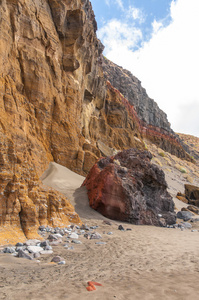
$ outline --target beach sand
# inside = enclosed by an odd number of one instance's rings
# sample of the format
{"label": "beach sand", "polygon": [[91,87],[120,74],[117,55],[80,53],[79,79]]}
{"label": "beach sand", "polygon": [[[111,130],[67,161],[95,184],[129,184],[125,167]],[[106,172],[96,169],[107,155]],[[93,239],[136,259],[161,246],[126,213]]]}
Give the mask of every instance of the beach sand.
{"label": "beach sand", "polygon": [[[9,254],[0,254],[0,299],[13,300],[32,299],[30,300],[43,299],[98,300],[107,300],[116,299],[123,300],[179,299],[183,300],[198,299],[199,287],[198,283],[199,277],[199,232],[195,231],[165,228],[150,226],[138,226],[111,220],[111,226],[102,222],[107,219],[89,207],[87,195],[85,187],[80,187],[84,178],[55,163],[51,163],[49,168],[42,177],[43,183],[59,190],[69,198],[83,222],[89,226],[100,226],[95,230],[102,235],[102,241],[107,243],[102,245],[97,245],[95,240],[90,240],[81,236],[82,245],[75,244],[73,250],[67,250],[62,244],[53,247],[54,253],[48,256],[42,255],[39,262],[13,257]],[[178,190],[182,192],[184,183],[177,174],[172,173],[170,177],[166,175],[171,191]],[[65,266],[49,263],[54,255],[61,255],[66,261]],[[96,287],[96,291],[89,292],[85,289],[89,280],[97,281],[103,285]],[[186,205],[175,198],[175,204],[178,209]],[[125,229],[132,229],[127,231],[118,230],[118,224],[122,224]],[[196,223],[193,228],[199,229]],[[113,235],[106,235],[111,231]]]}

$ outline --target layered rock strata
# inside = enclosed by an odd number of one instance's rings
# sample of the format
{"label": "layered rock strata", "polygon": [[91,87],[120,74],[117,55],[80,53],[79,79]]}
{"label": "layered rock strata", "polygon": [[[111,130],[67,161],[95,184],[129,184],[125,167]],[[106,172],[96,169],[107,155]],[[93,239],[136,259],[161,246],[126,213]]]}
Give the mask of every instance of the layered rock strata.
{"label": "layered rock strata", "polygon": [[110,84],[114,88],[117,93],[118,90],[124,102],[129,102],[124,106],[133,107],[132,111],[139,124],[139,129],[142,137],[148,139],[166,151],[179,157],[184,159],[191,160],[191,158],[186,152],[182,145],[179,137],[173,132],[167,119],[167,115],[159,108],[156,102],[147,95],[146,90],[142,86],[140,80],[134,76],[128,71],[108,60],[107,58],[103,57],[102,64],[103,69],[105,77],[108,81],[108,85],[110,88]]}
{"label": "layered rock strata", "polygon": [[114,156],[100,159],[92,168],[86,178],[83,184],[87,188],[90,206],[105,216],[111,219],[129,222],[134,224],[164,226],[175,223],[174,203],[171,196],[167,191],[167,186],[163,171],[150,162],[152,155],[147,151],[141,151],[133,149],[129,149],[121,152]]}
{"label": "layered rock strata", "polygon": [[[0,226],[15,226],[29,237],[28,227],[32,227],[32,233],[38,224],[49,222],[53,216],[54,223],[59,222],[61,218],[59,212],[62,208],[66,215],[66,199],[56,193],[50,196],[54,192],[44,191],[39,179],[43,172],[48,168],[49,162],[54,161],[82,175],[86,175],[99,157],[103,155],[111,155],[120,150],[134,147],[144,150],[143,135],[143,130],[131,104],[130,106],[118,90],[106,84],[102,68],[102,56],[103,46],[96,36],[97,26],[90,1],[86,0],[25,0],[2,0],[0,4],[0,141],[0,162],[1,166],[0,177]],[[57,208],[55,213],[51,214],[51,204]],[[58,199],[62,199],[57,207]],[[68,213],[72,213],[71,206]]]}

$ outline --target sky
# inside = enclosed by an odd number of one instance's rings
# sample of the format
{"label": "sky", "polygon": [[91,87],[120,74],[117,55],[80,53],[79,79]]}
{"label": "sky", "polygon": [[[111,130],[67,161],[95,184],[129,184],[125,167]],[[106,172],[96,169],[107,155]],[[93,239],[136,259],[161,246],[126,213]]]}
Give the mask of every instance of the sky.
{"label": "sky", "polygon": [[172,129],[176,132],[194,135],[199,137],[199,0],[91,0],[98,26],[97,36],[101,40],[105,47],[104,56],[120,66],[127,69],[142,82],[142,86],[146,89],[148,96],[156,101],[161,109],[166,113]]}

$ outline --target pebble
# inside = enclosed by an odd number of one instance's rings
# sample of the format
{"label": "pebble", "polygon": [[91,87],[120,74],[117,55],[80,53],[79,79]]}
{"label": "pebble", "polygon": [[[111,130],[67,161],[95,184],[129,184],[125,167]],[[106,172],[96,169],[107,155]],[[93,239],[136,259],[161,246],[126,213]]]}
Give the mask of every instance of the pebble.
{"label": "pebble", "polygon": [[24,244],[20,242],[19,242],[14,246],[18,247],[22,247]]}
{"label": "pebble", "polygon": [[182,227],[189,229],[193,228],[192,227],[192,225],[191,224],[187,222],[183,222],[182,225]]}
{"label": "pebble", "polygon": [[40,244],[40,240],[34,239],[29,239],[31,240],[27,240],[24,244],[24,245],[29,246],[37,246],[35,245]]}
{"label": "pebble", "polygon": [[17,248],[13,247],[6,247],[3,249],[3,253],[11,253],[9,254],[14,253],[15,253],[15,249]]}
{"label": "pebble", "polygon": [[43,248],[39,246],[28,246],[27,249],[30,253],[35,253],[39,252],[43,250]]}
{"label": "pebble", "polygon": [[42,226],[39,226],[39,230],[42,231],[46,231],[46,229],[44,225],[40,225]]}
{"label": "pebble", "polygon": [[65,260],[58,262],[58,265],[65,265],[66,261],[65,263]]}
{"label": "pebble", "polygon": [[73,239],[78,239],[79,237],[77,233],[73,232],[67,237]]}
{"label": "pebble", "polygon": [[28,254],[24,251],[23,250],[19,250],[18,253],[18,257],[21,258],[25,258],[31,260],[33,260],[33,257]]}
{"label": "pebble", "polygon": [[82,244],[82,242],[78,240],[73,240],[70,242],[77,244]]}
{"label": "pebble", "polygon": [[118,230],[124,231],[124,227],[121,225],[119,225],[118,228]]}
{"label": "pebble", "polygon": [[51,261],[52,262],[58,263],[62,261],[64,261],[64,259],[60,256],[54,256]]}
{"label": "pebble", "polygon": [[113,234],[113,232],[109,232],[106,234],[111,235]]}
{"label": "pebble", "polygon": [[97,242],[94,244],[99,245],[105,245],[107,243],[105,242]]}
{"label": "pebble", "polygon": [[90,229],[96,229],[100,226],[95,225],[97,226],[91,226]]}
{"label": "pebble", "polygon": [[52,254],[53,252],[53,250],[43,250],[39,253],[41,254],[45,254],[44,255],[48,254]]}
{"label": "pebble", "polygon": [[112,223],[110,221],[106,220],[104,220],[103,223],[107,225],[110,225],[111,227]]}
{"label": "pebble", "polygon": [[58,238],[57,239],[64,237],[63,236],[63,235],[59,233],[55,233],[54,236]]}

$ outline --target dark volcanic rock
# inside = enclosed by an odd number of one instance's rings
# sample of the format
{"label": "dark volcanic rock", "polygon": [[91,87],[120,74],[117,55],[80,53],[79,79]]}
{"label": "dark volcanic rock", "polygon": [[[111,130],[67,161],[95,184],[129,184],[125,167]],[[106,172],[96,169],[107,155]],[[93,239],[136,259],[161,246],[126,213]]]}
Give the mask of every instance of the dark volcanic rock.
{"label": "dark volcanic rock", "polygon": [[177,218],[182,219],[185,221],[186,221],[190,220],[193,216],[194,215],[190,212],[186,211],[179,211],[177,214]]}
{"label": "dark volcanic rock", "polygon": [[126,221],[135,224],[141,224],[161,226],[160,217],[165,219],[165,224],[175,224],[176,216],[174,212],[174,204],[171,196],[167,191],[167,185],[165,179],[164,172],[150,162],[152,156],[150,152],[146,151],[141,151],[134,149],[130,149],[119,153],[114,156],[100,159],[93,167],[85,180],[83,184],[87,187],[90,206],[108,218],[117,220]]}
{"label": "dark volcanic rock", "polygon": [[164,129],[169,132],[173,133],[170,127],[170,124],[167,119],[167,115],[159,108],[157,104],[153,99],[149,98],[147,94],[145,89],[141,85],[141,81],[133,75],[132,76],[131,72],[117,65],[105,58],[104,57],[102,65],[106,79],[110,81],[111,84],[123,94],[126,99],[128,99],[129,103],[134,106],[139,118],[148,124]]}

